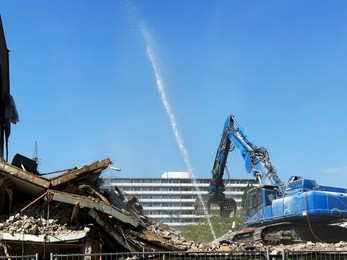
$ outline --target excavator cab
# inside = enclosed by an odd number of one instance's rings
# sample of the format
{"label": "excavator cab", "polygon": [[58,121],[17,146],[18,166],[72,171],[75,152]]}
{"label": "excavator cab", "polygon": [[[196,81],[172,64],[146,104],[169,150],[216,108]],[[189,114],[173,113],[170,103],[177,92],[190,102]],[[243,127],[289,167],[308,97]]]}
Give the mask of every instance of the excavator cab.
{"label": "excavator cab", "polygon": [[245,212],[247,219],[252,219],[259,211],[264,210],[265,207],[270,206],[271,206],[272,202],[276,197],[276,192],[277,192],[275,187],[270,186],[268,187],[259,187],[249,190],[245,201]]}
{"label": "excavator cab", "polygon": [[235,217],[237,206],[237,204],[235,200],[231,198],[225,198],[225,194],[223,193],[218,193],[210,194],[209,192],[209,194],[198,197],[194,204],[195,214],[196,215],[207,215],[219,210],[219,213],[222,218],[230,218]]}

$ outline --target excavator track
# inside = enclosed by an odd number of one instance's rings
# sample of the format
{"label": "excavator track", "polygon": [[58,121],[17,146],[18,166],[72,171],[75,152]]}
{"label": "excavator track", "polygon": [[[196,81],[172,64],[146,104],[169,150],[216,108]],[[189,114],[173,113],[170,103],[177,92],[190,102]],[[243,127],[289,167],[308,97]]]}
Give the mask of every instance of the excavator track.
{"label": "excavator track", "polygon": [[247,243],[251,243],[255,244],[260,243],[268,245],[287,244],[302,243],[309,242],[307,241],[315,242],[336,243],[342,241],[347,241],[347,229],[343,227],[335,225],[314,225],[302,224],[284,223],[280,223],[257,228],[248,228],[237,233],[233,236],[232,241],[237,242]]}

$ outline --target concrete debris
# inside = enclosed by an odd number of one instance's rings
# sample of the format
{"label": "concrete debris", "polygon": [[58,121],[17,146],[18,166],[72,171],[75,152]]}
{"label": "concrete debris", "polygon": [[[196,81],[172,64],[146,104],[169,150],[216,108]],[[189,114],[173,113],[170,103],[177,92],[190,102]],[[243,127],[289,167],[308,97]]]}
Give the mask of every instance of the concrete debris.
{"label": "concrete debris", "polygon": [[56,219],[49,219],[47,220],[43,218],[39,218],[29,217],[26,215],[20,215],[18,212],[15,216],[11,216],[0,226],[0,230],[4,232],[13,233],[19,233],[35,235],[43,234],[54,235],[63,233],[67,233],[69,231],[63,226],[58,224]]}
{"label": "concrete debris", "polygon": [[[337,243],[332,243],[318,242],[314,243],[309,241],[305,243],[298,243],[287,245],[282,244],[276,245],[265,245],[261,243],[230,243],[231,238],[235,235],[233,231],[229,231],[229,232],[209,244],[210,248],[209,249],[213,251],[229,252],[242,251],[252,250],[253,251],[268,251],[271,255],[275,255],[280,254],[284,251],[289,251],[293,252],[298,251],[347,251],[347,242],[342,241]],[[345,226],[347,223],[343,223],[340,225]]]}

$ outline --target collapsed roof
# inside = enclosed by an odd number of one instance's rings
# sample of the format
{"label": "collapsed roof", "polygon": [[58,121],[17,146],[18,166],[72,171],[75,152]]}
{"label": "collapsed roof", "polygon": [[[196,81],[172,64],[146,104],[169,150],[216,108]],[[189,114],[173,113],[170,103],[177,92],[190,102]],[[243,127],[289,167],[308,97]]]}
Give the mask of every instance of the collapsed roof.
{"label": "collapsed roof", "polygon": [[71,246],[76,243],[82,246],[76,248],[77,252],[86,252],[86,244],[90,245],[88,250],[93,252],[108,251],[125,251],[139,252],[148,251],[187,250],[188,245],[177,231],[171,230],[168,226],[152,221],[142,213],[142,207],[134,196],[125,197],[119,189],[112,191],[102,189],[102,181],[99,177],[102,172],[111,165],[112,161],[108,158],[81,167],[68,170],[59,175],[49,178],[45,177],[34,170],[28,171],[23,163],[14,165],[0,160],[0,212],[3,212],[0,228],[0,237],[2,243],[9,244],[20,241],[31,245],[39,243],[44,243],[51,246],[51,251],[54,251],[54,245],[63,243],[67,246]]}

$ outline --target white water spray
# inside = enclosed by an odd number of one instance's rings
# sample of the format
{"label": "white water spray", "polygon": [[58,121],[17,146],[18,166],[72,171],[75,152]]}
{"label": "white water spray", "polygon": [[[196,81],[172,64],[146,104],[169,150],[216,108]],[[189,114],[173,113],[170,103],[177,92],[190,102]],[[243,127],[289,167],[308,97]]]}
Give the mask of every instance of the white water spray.
{"label": "white water spray", "polygon": [[[190,160],[189,155],[186,149],[180,133],[177,126],[177,122],[174,114],[168,101],[163,81],[160,72],[159,67],[154,50],[153,49],[152,38],[146,27],[144,23],[141,23],[141,31],[143,35],[145,41],[146,47],[146,51],[154,72],[156,80],[156,84],[161,97],[162,102],[164,106],[168,117],[169,117],[172,129],[173,130],[178,147],[182,155],[188,171],[189,175],[193,180],[195,188],[199,192],[197,187],[196,179],[193,173],[193,168]],[[209,217],[208,212],[203,202],[202,204],[203,208],[209,226],[213,237],[216,240],[216,236]],[[198,193],[199,200],[202,202],[202,196]]]}
{"label": "white water spray", "polygon": [[143,35],[145,40],[146,46],[146,51],[154,72],[156,80],[156,84],[159,92],[168,117],[169,117],[170,121],[179,149],[182,154],[183,158],[188,169],[189,175],[192,176],[193,170],[190,160],[189,155],[185,147],[179,131],[178,132],[177,122],[173,112],[167,98],[163,82],[160,75],[159,68],[155,53],[152,48],[151,39],[149,32],[143,24],[141,27]]}

